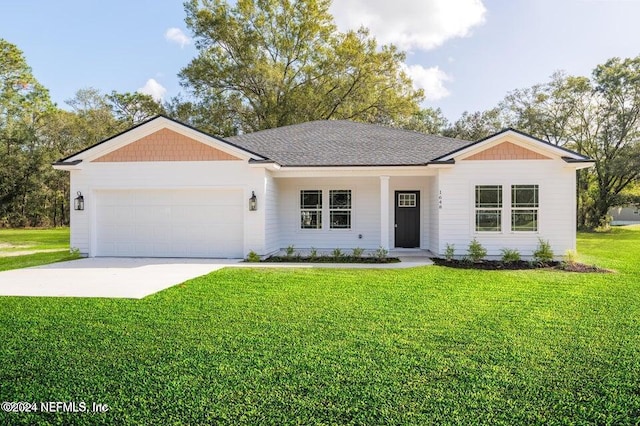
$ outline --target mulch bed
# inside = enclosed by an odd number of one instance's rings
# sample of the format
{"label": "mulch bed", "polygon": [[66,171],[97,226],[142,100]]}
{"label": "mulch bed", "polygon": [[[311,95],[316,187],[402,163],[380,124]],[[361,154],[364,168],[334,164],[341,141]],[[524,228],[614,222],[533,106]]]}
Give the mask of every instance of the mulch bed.
{"label": "mulch bed", "polygon": [[375,264],[396,263],[400,262],[399,258],[395,257],[378,258],[374,257],[358,257],[344,256],[342,257],[326,256],[306,257],[298,256],[272,256],[261,261],[264,262],[287,263],[360,263]]}
{"label": "mulch bed", "polygon": [[525,270],[550,268],[569,272],[590,273],[610,273],[614,271],[601,268],[594,265],[587,265],[579,263],[568,263],[555,261],[546,263],[542,263],[530,262],[521,260],[521,261],[505,263],[497,260],[483,260],[478,262],[474,262],[461,260],[448,260],[441,258],[433,258],[431,259],[436,265],[454,268],[467,269],[494,270]]}

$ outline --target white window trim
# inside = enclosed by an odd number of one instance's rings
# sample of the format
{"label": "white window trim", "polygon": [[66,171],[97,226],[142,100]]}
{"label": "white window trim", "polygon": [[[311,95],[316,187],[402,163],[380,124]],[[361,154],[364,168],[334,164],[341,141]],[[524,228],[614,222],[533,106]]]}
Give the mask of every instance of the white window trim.
{"label": "white window trim", "polygon": [[[328,206],[327,204],[328,212],[328,225],[329,223],[328,229],[332,231],[349,231],[353,229],[353,222],[354,214],[353,216],[354,194],[354,190],[347,188],[340,189],[330,189],[328,192]],[[350,206],[348,209],[344,208],[331,208],[331,191],[348,191],[350,195]],[[331,221],[331,212],[346,212],[348,211],[350,216],[349,221],[349,228],[333,228]]]}
{"label": "white window trim", "polygon": [[[529,235],[533,235],[540,234],[541,214],[541,185],[538,183],[509,183],[509,214],[508,221],[510,233],[515,234]],[[533,185],[537,185],[537,191],[538,207],[512,207],[512,191],[514,186],[530,186]],[[512,212],[518,210],[536,210],[537,214],[537,229],[532,231],[516,230],[512,230]]]}
{"label": "white window trim", "polygon": [[[472,186],[471,202],[472,212],[471,218],[473,234],[486,236],[497,235],[501,235],[505,233],[505,198],[504,183],[474,183]],[[500,208],[476,208],[476,186],[500,186],[502,194],[502,202]],[[480,231],[476,229],[476,217],[478,210],[499,210],[501,215],[500,220],[500,230],[496,231]]]}
{"label": "white window trim", "polygon": [[[307,187],[298,189],[296,194],[297,198],[297,227],[298,231],[307,232],[315,232],[322,231],[324,227],[325,223],[325,215],[324,211],[325,203],[325,191],[320,188],[313,187],[305,188]],[[307,208],[303,209],[301,201],[301,196],[303,191],[321,191],[321,195],[322,207],[319,209],[309,209]],[[301,221],[301,215],[303,210],[315,211],[319,211],[321,215],[321,226],[314,228],[303,228]]]}

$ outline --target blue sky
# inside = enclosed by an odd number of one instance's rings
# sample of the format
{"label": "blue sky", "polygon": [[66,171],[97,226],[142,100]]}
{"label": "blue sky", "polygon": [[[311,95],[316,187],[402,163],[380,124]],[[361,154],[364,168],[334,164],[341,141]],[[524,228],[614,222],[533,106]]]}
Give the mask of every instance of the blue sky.
{"label": "blue sky", "polygon": [[[332,11],[341,30],[365,24],[380,41],[395,43],[407,51],[407,68],[418,86],[425,88],[428,98],[425,106],[440,107],[449,119],[456,119],[464,111],[483,110],[496,105],[508,91],[545,81],[556,69],[577,75],[589,75],[594,66],[613,56],[632,57],[640,55],[640,0],[334,0]],[[182,0],[111,0],[106,2],[65,0],[3,0],[0,15],[0,37],[18,46],[23,52],[37,79],[48,88],[54,101],[61,107],[80,88],[94,87],[104,92],[144,90],[157,96],[171,97],[182,91],[176,74],[197,54],[193,44],[181,44],[178,30],[173,30],[173,37],[167,37],[168,29],[177,28],[189,36],[185,25]]]}

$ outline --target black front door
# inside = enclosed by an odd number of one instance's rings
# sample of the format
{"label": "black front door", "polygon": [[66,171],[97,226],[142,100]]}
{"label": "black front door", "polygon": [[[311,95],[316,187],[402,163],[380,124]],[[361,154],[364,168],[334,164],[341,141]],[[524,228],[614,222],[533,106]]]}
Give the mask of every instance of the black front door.
{"label": "black front door", "polygon": [[420,246],[420,191],[395,191],[395,246],[405,248],[415,248]]}

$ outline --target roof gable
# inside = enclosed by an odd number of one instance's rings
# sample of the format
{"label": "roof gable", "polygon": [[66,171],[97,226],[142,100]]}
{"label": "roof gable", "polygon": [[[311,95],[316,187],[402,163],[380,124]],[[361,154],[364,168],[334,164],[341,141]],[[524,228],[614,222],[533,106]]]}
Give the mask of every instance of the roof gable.
{"label": "roof gable", "polygon": [[[538,155],[552,159],[561,159],[568,163],[593,163],[591,159],[563,147],[555,145],[522,132],[509,128],[492,135],[473,143],[464,146],[438,158],[436,160],[440,161],[453,160],[463,160],[504,143],[511,143],[496,151],[489,151],[488,156],[511,157],[526,156],[533,157]],[[535,154],[526,154],[522,149],[533,152]],[[511,159],[537,159],[535,158],[508,158]],[[518,145],[521,149],[511,147],[511,145]],[[507,158],[493,158],[496,159],[509,159]],[[480,156],[475,160],[481,159]]]}
{"label": "roof gable", "polygon": [[124,146],[99,157],[92,162],[137,162],[160,161],[219,161],[240,160],[240,158],[183,135],[167,128],[163,128]]}
{"label": "roof gable", "polygon": [[[238,159],[239,160],[264,160],[265,158],[254,152],[248,150],[223,139],[213,136],[170,118],[160,115],[141,123],[129,129],[58,161],[56,165],[63,165],[85,161],[91,162],[101,159],[97,162],[114,161],[172,161],[168,158],[173,156],[173,161],[209,161]],[[171,139],[189,150],[184,153],[178,153],[173,147],[170,150],[175,152],[159,153],[164,149],[170,148]],[[164,130],[171,133],[159,133],[150,139],[144,139]],[[113,156],[107,156],[111,153],[119,150],[118,154]],[[131,148],[120,150],[131,144],[135,144]],[[186,158],[197,158],[193,160],[186,160]],[[159,141],[157,135],[162,136]],[[144,155],[139,153],[145,151]],[[152,144],[152,139],[156,139]]]}
{"label": "roof gable", "polygon": [[462,159],[465,160],[546,160],[550,160],[552,157],[533,151],[522,146],[508,141],[504,141]]}

